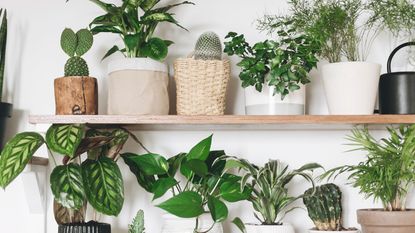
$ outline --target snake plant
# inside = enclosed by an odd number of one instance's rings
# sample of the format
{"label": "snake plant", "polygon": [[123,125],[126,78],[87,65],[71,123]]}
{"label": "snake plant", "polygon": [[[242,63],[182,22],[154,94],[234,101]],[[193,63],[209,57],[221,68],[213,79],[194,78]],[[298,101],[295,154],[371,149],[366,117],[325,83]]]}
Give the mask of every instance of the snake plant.
{"label": "snake plant", "polygon": [[0,7],[0,103],[2,99],[3,90],[3,86],[5,73],[5,62],[6,56],[5,58],[6,53],[7,37],[7,10],[5,9],[1,9]]}

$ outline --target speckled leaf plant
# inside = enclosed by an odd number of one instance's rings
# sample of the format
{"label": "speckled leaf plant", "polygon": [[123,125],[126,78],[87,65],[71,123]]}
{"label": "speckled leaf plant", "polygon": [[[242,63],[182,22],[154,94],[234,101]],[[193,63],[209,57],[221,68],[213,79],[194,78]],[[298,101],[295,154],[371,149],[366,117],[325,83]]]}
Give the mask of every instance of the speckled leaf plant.
{"label": "speckled leaf plant", "polygon": [[[47,130],[46,137],[34,132],[26,132],[18,134],[8,142],[0,155],[0,187],[5,188],[20,174],[38,149],[45,144],[50,152],[56,166],[53,170],[50,177],[51,188],[55,201],[55,216],[58,223],[84,222],[83,213],[75,214],[79,211],[85,211],[85,205],[88,201],[96,211],[108,215],[117,216],[121,211],[124,200],[124,192],[123,181],[120,170],[116,163],[123,145],[128,140],[130,133],[123,129],[103,130],[92,129],[82,125],[53,125]],[[57,166],[53,153],[64,154],[63,165]],[[81,155],[87,152],[87,158],[81,164]]]}

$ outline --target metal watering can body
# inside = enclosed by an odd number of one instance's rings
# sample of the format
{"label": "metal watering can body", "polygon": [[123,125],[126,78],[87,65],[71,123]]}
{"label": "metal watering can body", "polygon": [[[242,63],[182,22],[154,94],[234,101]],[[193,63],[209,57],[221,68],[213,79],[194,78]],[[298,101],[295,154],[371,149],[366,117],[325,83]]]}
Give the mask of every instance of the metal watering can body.
{"label": "metal watering can body", "polygon": [[389,57],[387,65],[387,71],[388,73],[381,75],[379,86],[379,114],[415,114],[415,72],[391,72],[391,65],[393,58],[398,51],[405,47],[414,46],[415,42],[408,42],[401,45],[394,49]]}

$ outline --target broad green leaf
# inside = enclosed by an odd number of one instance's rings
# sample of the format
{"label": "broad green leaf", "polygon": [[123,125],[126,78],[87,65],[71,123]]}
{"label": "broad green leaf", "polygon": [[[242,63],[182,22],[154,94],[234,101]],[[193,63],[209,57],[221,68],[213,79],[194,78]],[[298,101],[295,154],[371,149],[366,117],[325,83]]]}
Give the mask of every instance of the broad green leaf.
{"label": "broad green leaf", "polygon": [[140,5],[141,9],[145,12],[153,8],[160,0],[142,0],[140,3]]}
{"label": "broad green leaf", "polygon": [[161,197],[162,196],[170,189],[176,185],[178,182],[173,178],[170,177],[166,178],[161,178],[155,182],[153,188],[152,193],[154,194],[153,199],[154,200]]}
{"label": "broad green leaf", "polygon": [[83,207],[85,199],[85,194],[80,166],[76,164],[69,164],[55,167],[51,174],[50,179],[50,183],[52,192],[54,196],[54,199],[64,207],[76,210],[79,210]]}
{"label": "broad green leaf", "polygon": [[136,177],[138,182],[142,188],[143,188],[148,192],[152,193],[154,188],[154,185],[156,181],[154,176],[152,175],[147,175],[141,170],[139,168],[136,164],[134,160],[130,159],[133,157],[138,156],[138,155],[130,153],[126,153],[121,155],[121,156],[126,164],[127,164],[131,171]]}
{"label": "broad green leaf", "polygon": [[71,124],[67,125],[52,125],[48,130],[46,135],[46,139],[48,147],[53,151],[61,154],[66,155],[72,158],[76,155],[77,150],[82,140],[85,131],[84,126],[80,126]]}
{"label": "broad green leaf", "polygon": [[128,158],[133,161],[138,168],[139,170],[143,171],[145,175],[162,175],[167,173],[169,169],[169,165],[166,159],[160,155],[156,154],[145,154],[143,155],[129,156]]}
{"label": "broad green leaf", "polygon": [[186,155],[185,153],[181,153],[168,159],[169,166],[169,170],[168,172],[169,176],[174,177],[175,177],[176,174],[178,170],[179,169],[182,162]]}
{"label": "broad green leaf", "polygon": [[240,218],[238,217],[236,217],[232,222],[233,224],[237,226],[239,230],[243,233],[246,233],[246,228],[244,224]]}
{"label": "broad green leaf", "polygon": [[201,160],[196,159],[192,159],[192,160],[187,161],[181,166],[184,166],[188,168],[197,175],[203,177],[207,175],[208,173],[208,168],[205,162]]}
{"label": "broad green leaf", "polygon": [[143,21],[146,22],[154,22],[154,21],[158,22],[162,22],[164,21],[176,23],[176,21],[173,17],[172,14],[168,13],[154,13],[149,15],[148,15],[142,18]]}
{"label": "broad green leaf", "polygon": [[103,60],[110,56],[116,52],[120,51],[119,47],[116,45],[115,45],[110,49],[108,50],[106,54],[105,54],[101,60]]}
{"label": "broad green leaf", "polygon": [[93,36],[91,32],[87,29],[80,29],[76,34],[78,41],[78,43],[76,49],[76,53],[78,56],[82,56],[83,55],[89,50],[90,50],[93,44]]}
{"label": "broad green leaf", "polygon": [[245,166],[237,159],[228,159],[226,162],[225,168],[223,169],[227,170],[232,169],[238,168],[236,169],[242,168]]}
{"label": "broad green leaf", "polygon": [[210,136],[204,139],[195,146],[190,150],[187,156],[187,160],[198,159],[204,161],[208,158],[211,146],[212,140],[213,135]]}
{"label": "broad green leaf", "polygon": [[125,44],[127,49],[132,51],[133,50],[137,48],[138,48],[140,39],[140,35],[138,32],[137,34],[129,35],[124,36],[124,42]]}
{"label": "broad green leaf", "polygon": [[60,44],[61,42],[61,47],[66,54],[71,57],[73,57],[75,54],[76,49],[78,45],[78,38],[76,34],[72,29],[67,28],[62,32],[61,37],[61,39]]}
{"label": "broad green leaf", "polygon": [[142,49],[142,55],[153,59],[159,61],[163,60],[167,55],[168,53],[168,47],[164,41],[164,40],[154,37],[150,39],[149,39]]}
{"label": "broad green leaf", "polygon": [[120,170],[116,163],[110,159],[102,156],[97,160],[87,160],[82,163],[82,173],[86,195],[89,202],[97,211],[110,216],[117,216],[121,211],[124,201],[124,189],[122,177]]}
{"label": "broad green leaf", "polygon": [[224,202],[213,196],[209,196],[208,199],[208,207],[211,214],[213,220],[218,223],[218,222],[222,222],[225,221],[228,216],[228,209]]}
{"label": "broad green leaf", "polygon": [[212,174],[219,176],[223,173],[226,164],[226,160],[225,151],[221,150],[222,151],[210,151],[209,155],[206,161],[206,165],[207,163],[209,173]]}
{"label": "broad green leaf", "polygon": [[100,26],[96,26],[91,29],[91,33],[94,35],[95,35],[102,32],[107,32],[111,33],[122,34],[122,31],[117,28],[118,27],[101,25]]}
{"label": "broad green leaf", "polygon": [[241,187],[239,182],[232,182],[228,181],[223,183],[220,187],[220,194],[223,199],[229,202],[236,202],[248,199],[249,196],[251,192],[248,188],[246,188],[242,191],[241,192]]}
{"label": "broad green leaf", "polygon": [[0,155],[0,187],[5,188],[23,171],[25,167],[39,147],[44,143],[43,137],[40,134],[32,132],[26,132],[18,134],[7,143],[4,148]]}
{"label": "broad green leaf", "polygon": [[169,213],[181,218],[194,218],[199,216],[205,212],[202,206],[202,197],[198,193],[191,191],[185,191],[173,197],[158,205],[157,206],[162,209]]}

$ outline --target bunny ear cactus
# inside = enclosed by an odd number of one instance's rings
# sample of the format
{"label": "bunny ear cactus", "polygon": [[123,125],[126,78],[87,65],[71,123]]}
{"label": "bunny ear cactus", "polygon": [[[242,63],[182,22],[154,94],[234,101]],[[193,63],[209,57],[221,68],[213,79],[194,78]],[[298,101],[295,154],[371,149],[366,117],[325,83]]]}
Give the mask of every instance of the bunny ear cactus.
{"label": "bunny ear cactus", "polygon": [[334,184],[326,184],[312,189],[307,190],[304,194],[303,201],[307,208],[309,216],[315,224],[317,230],[322,231],[339,231],[343,230],[342,223],[342,209],[341,200],[342,194],[339,187]]}
{"label": "bunny ear cactus", "polygon": [[62,32],[61,39],[61,46],[64,52],[71,58],[66,62],[65,67],[65,76],[89,76],[89,71],[88,66],[85,60],[81,56],[85,54],[92,46],[93,42],[93,36],[91,32],[87,29],[81,29],[76,33],[71,29],[67,28]]}
{"label": "bunny ear cactus", "polygon": [[218,35],[214,32],[206,32],[201,35],[197,41],[195,48],[195,59],[198,60],[221,60],[222,58],[222,44],[220,39]]}

